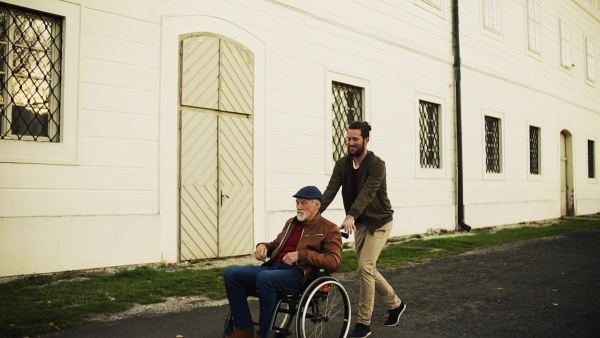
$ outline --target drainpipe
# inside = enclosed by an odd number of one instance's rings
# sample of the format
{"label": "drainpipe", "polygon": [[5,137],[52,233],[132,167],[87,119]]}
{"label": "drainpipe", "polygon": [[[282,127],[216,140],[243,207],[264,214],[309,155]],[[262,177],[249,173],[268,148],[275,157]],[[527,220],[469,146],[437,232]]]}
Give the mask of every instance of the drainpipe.
{"label": "drainpipe", "polygon": [[458,0],[453,0],[453,24],[452,28],[454,60],[455,90],[456,125],[457,159],[457,200],[458,222],[459,231],[470,231],[471,227],[466,224],[464,220],[463,183],[464,185],[463,174],[463,159],[462,136],[462,126],[461,93],[461,80],[459,30],[459,21]]}

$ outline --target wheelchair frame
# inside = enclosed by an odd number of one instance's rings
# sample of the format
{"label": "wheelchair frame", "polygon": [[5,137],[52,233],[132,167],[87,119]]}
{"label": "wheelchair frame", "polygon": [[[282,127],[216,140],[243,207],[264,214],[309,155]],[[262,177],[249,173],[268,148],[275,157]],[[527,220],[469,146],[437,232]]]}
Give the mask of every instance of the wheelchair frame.
{"label": "wheelchair frame", "polygon": [[[286,338],[295,332],[297,338],[314,338],[318,337],[329,338],[344,338],[348,335],[351,319],[351,307],[348,295],[342,284],[328,273],[322,270],[317,270],[316,276],[305,281],[301,290],[294,292],[278,293],[278,299],[271,319],[267,338]],[[223,338],[229,337],[233,331],[233,318],[229,309],[224,328]],[[292,332],[292,324],[294,324],[294,330]],[[254,325],[258,325],[256,320]]]}

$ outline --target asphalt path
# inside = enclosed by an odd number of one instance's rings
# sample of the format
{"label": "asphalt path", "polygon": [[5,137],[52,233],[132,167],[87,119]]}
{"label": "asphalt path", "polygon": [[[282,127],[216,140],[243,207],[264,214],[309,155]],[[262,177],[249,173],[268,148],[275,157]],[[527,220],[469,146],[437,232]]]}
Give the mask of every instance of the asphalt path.
{"label": "asphalt path", "polygon": [[[600,337],[600,229],[591,229],[554,237],[524,241],[433,260],[408,267],[383,270],[382,273],[394,287],[407,306],[398,326],[390,328],[382,326],[387,314],[381,299],[377,299],[371,326],[373,337]],[[42,337],[78,338],[151,337],[219,338],[228,309],[226,305],[194,309],[190,311],[133,318],[101,323],[49,335]],[[352,302],[353,324],[356,317],[358,286],[355,273],[336,274],[348,292]]]}

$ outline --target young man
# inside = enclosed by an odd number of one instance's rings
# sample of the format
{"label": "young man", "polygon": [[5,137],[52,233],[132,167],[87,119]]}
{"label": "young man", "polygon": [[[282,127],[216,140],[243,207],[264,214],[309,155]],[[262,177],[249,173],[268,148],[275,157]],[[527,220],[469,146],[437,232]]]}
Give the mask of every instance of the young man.
{"label": "young man", "polygon": [[328,185],[323,195],[320,212],[324,211],[332,201],[341,186],[344,207],[347,215],[343,222],[341,227],[351,234],[355,231],[355,246],[358,260],[359,290],[359,297],[357,323],[350,337],[368,337],[371,333],[370,326],[374,303],[375,291],[384,298],[388,310],[389,316],[383,325],[388,326],[397,326],[400,317],[406,307],[389,284],[376,268],[376,262],[386,242],[392,227],[393,211],[387,195],[385,163],[372,152],[367,150],[371,126],[365,121],[357,121],[350,124],[348,128],[347,145],[349,154],[336,162]]}
{"label": "young man", "polygon": [[266,337],[268,328],[275,306],[277,292],[287,292],[299,290],[302,286],[303,280],[315,268],[323,269],[333,272],[339,269],[342,259],[342,242],[339,228],[334,224],[321,216],[319,211],[322,195],[318,188],[310,185],[301,189],[294,195],[296,202],[297,216],[288,220],[282,231],[273,242],[265,243],[259,243],[256,247],[255,258],[264,262],[268,256],[269,260],[260,266],[234,267],[227,268],[224,273],[224,281],[231,311],[235,330],[231,338],[255,338],[254,327],[247,300],[248,294],[258,293],[260,314],[257,336]]}

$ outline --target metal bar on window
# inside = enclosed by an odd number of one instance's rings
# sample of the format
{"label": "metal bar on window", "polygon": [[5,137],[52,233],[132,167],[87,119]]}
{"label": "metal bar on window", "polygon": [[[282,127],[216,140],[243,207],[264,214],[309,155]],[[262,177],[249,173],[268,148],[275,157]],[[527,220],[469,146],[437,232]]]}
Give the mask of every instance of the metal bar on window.
{"label": "metal bar on window", "polygon": [[333,136],[333,159],[336,161],[347,154],[346,138],[347,128],[350,123],[363,120],[363,88],[358,87],[334,81],[332,84],[332,108],[333,116],[332,120]]}
{"label": "metal bar on window", "polygon": [[440,105],[424,101],[419,101],[419,119],[420,153],[420,164],[422,168],[441,168],[440,153],[439,112],[439,106]]}
{"label": "metal bar on window", "polygon": [[0,139],[9,139],[60,142],[60,100],[62,52],[62,19],[57,17],[4,4],[0,4],[0,115]]}
{"label": "metal bar on window", "polygon": [[495,173],[501,173],[500,150],[500,119],[488,116],[485,116],[485,135],[486,157],[486,172]]}
{"label": "metal bar on window", "polygon": [[529,129],[529,144],[530,170],[530,174],[540,174],[539,161],[539,148],[540,144],[539,139],[539,135],[540,127],[530,126]]}

